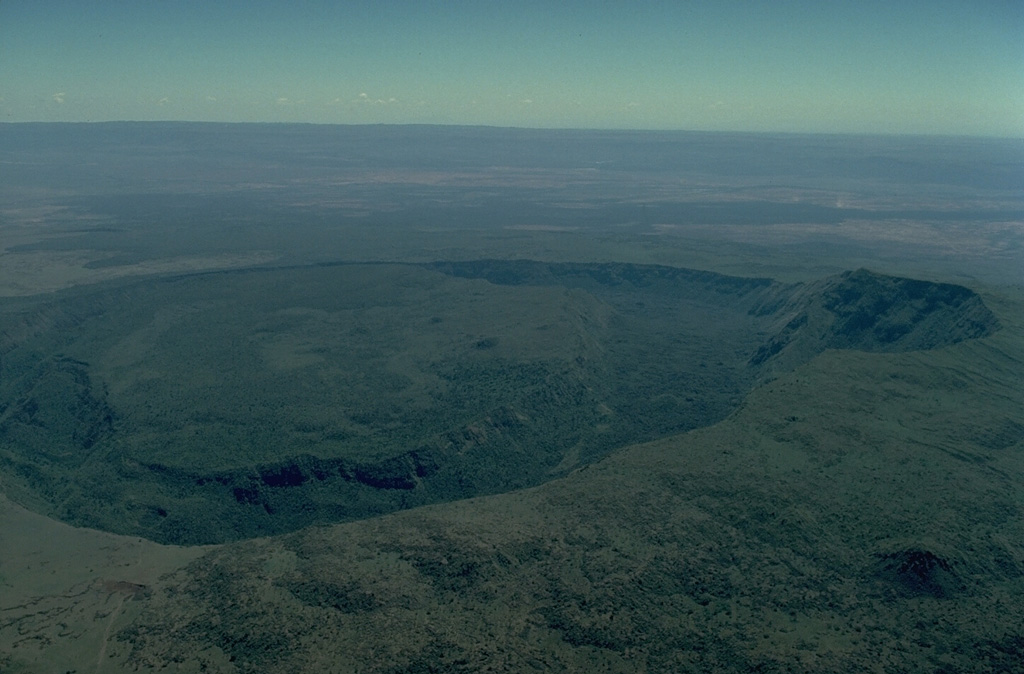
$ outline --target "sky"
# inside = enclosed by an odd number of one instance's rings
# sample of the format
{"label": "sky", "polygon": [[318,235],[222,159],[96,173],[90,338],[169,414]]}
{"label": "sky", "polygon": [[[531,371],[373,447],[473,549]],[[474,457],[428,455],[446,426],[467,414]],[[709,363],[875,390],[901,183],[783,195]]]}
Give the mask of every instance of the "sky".
{"label": "sky", "polygon": [[0,0],[0,121],[61,121],[166,120],[260,122],[465,124],[528,127],[966,135],[1024,138],[1024,1],[885,0],[662,1],[373,0]]}

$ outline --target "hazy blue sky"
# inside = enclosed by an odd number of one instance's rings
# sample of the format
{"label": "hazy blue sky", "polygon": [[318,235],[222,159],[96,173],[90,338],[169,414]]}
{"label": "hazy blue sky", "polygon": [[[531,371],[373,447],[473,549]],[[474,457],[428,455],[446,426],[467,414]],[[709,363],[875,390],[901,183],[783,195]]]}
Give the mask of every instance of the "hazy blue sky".
{"label": "hazy blue sky", "polygon": [[124,0],[0,0],[0,121],[117,120],[301,121],[335,123],[445,123],[519,126],[969,134],[1024,137],[1024,4],[1021,0],[956,2],[943,0],[686,2],[504,1]]}

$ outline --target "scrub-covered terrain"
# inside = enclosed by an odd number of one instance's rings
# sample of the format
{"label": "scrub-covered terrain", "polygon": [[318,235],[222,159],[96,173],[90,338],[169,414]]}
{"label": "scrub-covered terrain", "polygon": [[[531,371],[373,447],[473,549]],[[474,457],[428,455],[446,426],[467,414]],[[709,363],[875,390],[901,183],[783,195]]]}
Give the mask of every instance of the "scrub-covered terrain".
{"label": "scrub-covered terrain", "polygon": [[137,552],[121,552],[115,540],[101,545],[109,560],[87,558],[64,594],[36,595],[2,610],[9,671],[44,671],[37,663],[96,664],[96,671],[340,672],[613,671],[1018,671],[1024,655],[1024,561],[1022,503],[1024,415],[1019,383],[1024,377],[1024,298],[986,295],[1002,329],[942,347],[901,352],[831,349],[755,388],[723,421],[708,427],[625,448],[541,486],[221,546],[187,555],[179,548],[132,542]]}
{"label": "scrub-covered terrain", "polygon": [[0,580],[0,671],[17,673],[512,672],[1021,672],[1024,659],[1024,205],[1024,149],[1017,140],[401,127],[155,124],[0,125]]}
{"label": "scrub-covered terrain", "polygon": [[14,301],[4,314],[10,328],[0,369],[0,465],[25,498],[65,521],[175,544],[204,544],[294,530],[312,524],[358,519],[395,510],[536,485],[600,458],[618,447],[712,424],[730,413],[756,383],[833,348],[891,351],[940,347],[994,333],[999,323],[977,295],[963,287],[882,276],[861,270],[815,283],[789,285],[660,266],[487,261],[419,265],[361,264],[225,272],[113,284],[38,302]]}

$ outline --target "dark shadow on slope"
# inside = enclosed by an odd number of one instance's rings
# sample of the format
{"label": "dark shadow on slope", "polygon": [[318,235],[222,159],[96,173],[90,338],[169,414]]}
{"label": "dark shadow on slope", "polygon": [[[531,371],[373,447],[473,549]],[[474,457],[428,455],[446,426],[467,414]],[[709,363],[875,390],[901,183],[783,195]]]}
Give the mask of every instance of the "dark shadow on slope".
{"label": "dark shadow on slope", "polygon": [[772,317],[773,327],[768,338],[751,357],[749,364],[772,371],[793,369],[826,349],[851,349],[872,352],[902,352],[946,347],[969,339],[987,337],[1000,328],[999,322],[977,294],[961,286],[888,276],[861,269],[815,283],[780,290],[755,309],[755,313]]}

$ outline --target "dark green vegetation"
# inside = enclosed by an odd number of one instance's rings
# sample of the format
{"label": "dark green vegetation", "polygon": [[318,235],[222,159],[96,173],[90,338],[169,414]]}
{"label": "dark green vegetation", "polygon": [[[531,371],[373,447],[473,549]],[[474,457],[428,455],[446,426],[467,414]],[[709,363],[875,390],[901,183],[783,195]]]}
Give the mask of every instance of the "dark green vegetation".
{"label": "dark green vegetation", "polygon": [[756,389],[727,419],[711,427],[620,450],[604,460],[538,488],[222,547],[173,576],[120,638],[118,657],[148,668],[171,662],[182,668],[237,672],[473,672],[477,671],[636,672],[1020,672],[1024,658],[1024,517],[1024,438],[1022,301],[994,305],[1005,326],[987,337],[932,350],[891,353],[833,349]]}
{"label": "dark green vegetation", "polygon": [[208,543],[293,530],[311,524],[357,519],[399,509],[536,485],[600,458],[617,447],[711,424],[725,417],[766,373],[791,368],[827,348],[894,350],[936,347],[990,334],[998,323],[977,296],[961,287],[891,278],[861,271],[818,283],[794,286],[660,266],[481,261],[419,265],[335,265],[204,274],[124,283],[6,307],[8,330],[0,373],[0,461],[25,491],[65,521],[177,543]]}
{"label": "dark green vegetation", "polygon": [[[1018,672],[1024,659],[1024,299],[1021,295],[1024,147],[1018,141],[394,127],[247,126],[202,124],[0,125],[0,612],[0,670],[15,672],[596,672]],[[61,523],[38,514],[163,541],[226,541],[208,548],[176,547]]]}

